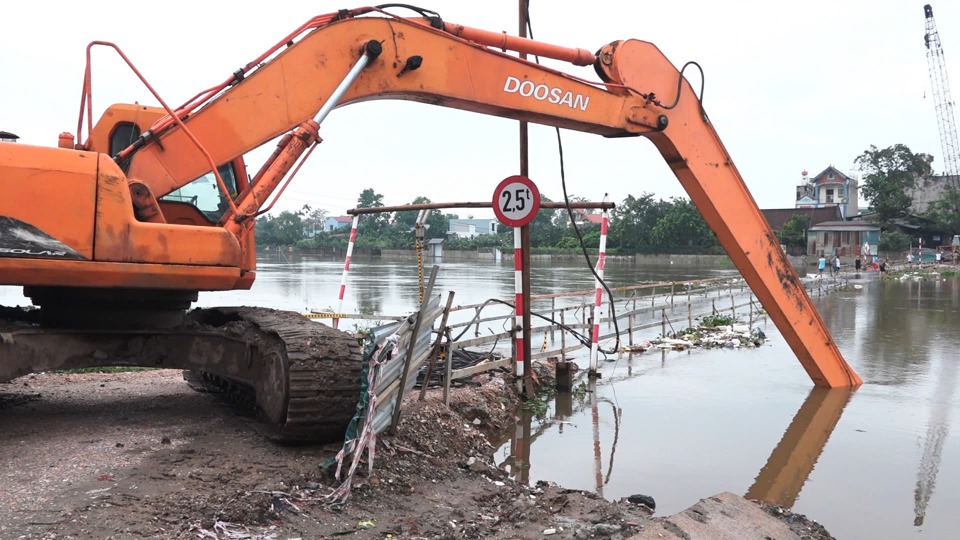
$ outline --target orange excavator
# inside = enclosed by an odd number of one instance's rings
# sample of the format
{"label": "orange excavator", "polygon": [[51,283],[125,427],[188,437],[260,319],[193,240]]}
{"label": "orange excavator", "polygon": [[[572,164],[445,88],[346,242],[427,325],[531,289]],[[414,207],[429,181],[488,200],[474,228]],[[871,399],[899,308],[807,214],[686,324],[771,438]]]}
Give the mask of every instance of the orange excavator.
{"label": "orange excavator", "polygon": [[[352,414],[359,389],[359,349],[348,335],[288,313],[256,308],[188,309],[200,291],[249,289],[255,278],[255,221],[320,141],[319,125],[333,108],[375,99],[403,99],[613,137],[645,137],[655,144],[813,380],[819,386],[857,386],[861,381],[842,357],[716,133],[690,84],[653,44],[633,39],[613,42],[595,51],[562,47],[451,23],[424,9],[409,19],[371,6],[314,17],[218,85],[206,89],[179,107],[170,107],[153,92],[161,107],[114,104],[93,124],[91,47],[117,46],[99,41],[89,45],[77,134],[61,133],[57,148],[0,142],[0,285],[18,285],[39,309],[0,308],[0,381],[32,372],[106,365],[134,365],[185,369],[251,398],[279,440],[337,439]],[[592,67],[602,80],[596,83],[515,57],[508,50]],[[277,149],[250,178],[243,155],[279,137]]]}

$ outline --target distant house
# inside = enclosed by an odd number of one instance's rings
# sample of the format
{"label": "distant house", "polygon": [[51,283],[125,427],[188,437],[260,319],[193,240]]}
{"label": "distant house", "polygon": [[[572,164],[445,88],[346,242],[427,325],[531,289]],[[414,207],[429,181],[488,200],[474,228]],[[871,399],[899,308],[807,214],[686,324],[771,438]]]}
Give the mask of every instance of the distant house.
{"label": "distant house", "polygon": [[11,142],[16,143],[19,138],[18,136],[12,133],[4,131],[0,131],[0,142]]}
{"label": "distant house", "polygon": [[943,175],[944,176],[933,176],[916,178],[915,186],[911,189],[907,189],[907,194],[911,197],[912,201],[910,212],[911,214],[922,215],[926,214],[930,209],[932,203],[942,198],[949,188],[960,186],[960,177]]}
{"label": "distant house", "polygon": [[479,235],[488,234],[495,234],[497,230],[497,220],[491,219],[476,219],[471,218],[467,219],[450,219],[448,227],[448,235],[453,235],[462,238],[472,238]]}
{"label": "distant house", "polygon": [[444,240],[441,238],[435,238],[427,240],[427,255],[436,258],[442,258],[443,252],[443,247],[442,245]]}
{"label": "distant house", "polygon": [[351,225],[353,220],[353,216],[337,216],[335,217],[327,217],[324,223],[324,231],[329,232],[334,231]]}
{"label": "distant house", "polygon": [[858,177],[845,174],[831,165],[816,176],[808,177],[807,171],[803,171],[803,182],[796,187],[796,208],[822,208],[834,206],[839,209],[841,219],[846,220],[858,214]]}
{"label": "distant house", "polygon": [[[926,216],[909,213],[901,218],[892,220],[891,224],[891,230],[896,230],[905,234],[913,243],[917,243],[922,239],[923,244],[929,246],[938,246],[943,244],[945,240],[950,240],[949,236],[945,236],[935,231],[935,222]],[[878,215],[874,212],[867,212],[860,215],[860,219],[869,222],[875,222]]]}
{"label": "distant house", "polygon": [[829,221],[819,223],[809,228],[807,235],[807,254],[814,256],[824,255],[828,256],[853,257],[862,252],[864,244],[867,244],[870,254],[876,254],[880,236],[880,226],[864,221]]}
{"label": "distant house", "polygon": [[578,226],[593,224],[598,225],[602,225],[602,214],[598,213],[590,213],[582,209],[572,209],[572,212],[575,217]]}

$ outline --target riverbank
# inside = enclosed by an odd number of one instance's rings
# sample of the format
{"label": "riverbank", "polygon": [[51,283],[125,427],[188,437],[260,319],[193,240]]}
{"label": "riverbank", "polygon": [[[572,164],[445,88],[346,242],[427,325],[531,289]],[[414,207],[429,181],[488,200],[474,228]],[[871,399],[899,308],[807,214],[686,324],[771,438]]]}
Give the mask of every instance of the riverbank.
{"label": "riverbank", "polygon": [[[514,424],[518,399],[500,374],[481,376],[453,393],[450,407],[443,405],[439,392],[429,391],[423,402],[410,395],[396,435],[379,437],[371,471],[361,464],[347,504],[332,503],[326,498],[338,483],[330,471],[317,465],[335,455],[340,446],[286,447],[271,444],[256,432],[255,425],[213,396],[189,391],[178,371],[156,370],[113,374],[40,374],[0,385],[0,428],[5,434],[0,449],[6,457],[0,469],[0,538],[244,538],[248,539],[347,538],[668,538],[686,533],[695,538],[832,538],[819,526],[780,508],[759,505],[728,493],[709,497],[690,510],[667,518],[656,517],[644,506],[627,501],[605,501],[594,494],[545,483],[519,485],[493,464],[491,438]],[[714,531],[704,537],[702,526]]]}
{"label": "riverbank", "polygon": [[[619,263],[635,265],[722,268],[735,269],[732,260],[726,255],[696,254],[634,254],[620,255],[608,253],[605,260],[609,263]],[[514,253],[506,251],[497,254],[494,249],[474,250],[455,250],[445,249],[439,257],[427,252],[422,253],[425,263],[477,261],[512,261]],[[352,255],[352,260],[376,259],[388,261],[418,261],[416,250],[381,250],[357,250]],[[536,252],[531,254],[531,260],[535,263],[565,262],[569,261],[578,262],[583,261],[583,253],[577,249],[568,251]],[[304,250],[294,249],[279,252],[275,250],[262,251],[261,255],[269,256],[275,254],[282,259],[294,255],[307,255],[342,260],[346,253],[339,249],[319,250]],[[787,255],[789,262],[801,276],[817,269],[818,257],[811,255]],[[853,272],[853,259],[844,258],[841,262],[843,272]],[[900,261],[900,253],[883,253],[881,258]],[[591,257],[595,257],[597,253],[591,252]]]}

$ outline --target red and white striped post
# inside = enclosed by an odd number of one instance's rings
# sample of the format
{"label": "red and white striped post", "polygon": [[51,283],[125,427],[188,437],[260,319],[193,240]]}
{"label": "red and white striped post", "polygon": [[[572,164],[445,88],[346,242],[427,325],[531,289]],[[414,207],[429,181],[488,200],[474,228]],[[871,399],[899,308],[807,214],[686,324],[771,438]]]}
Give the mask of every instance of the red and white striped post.
{"label": "red and white striped post", "polygon": [[493,210],[500,222],[514,229],[515,293],[515,364],[514,372],[517,377],[524,375],[523,388],[528,397],[533,393],[532,371],[525,370],[524,362],[529,360],[527,352],[529,333],[529,316],[524,305],[525,295],[528,301],[529,291],[524,291],[524,276],[529,280],[529,268],[524,268],[523,261],[525,241],[529,242],[529,230],[522,229],[535,218],[540,207],[541,197],[538,188],[529,178],[517,174],[501,181],[495,189],[492,202]]}
{"label": "red and white striped post", "polygon": [[525,352],[523,333],[521,328],[521,322],[523,319],[523,282],[522,278],[523,266],[521,236],[521,227],[514,227],[514,245],[515,279],[515,329],[517,329],[515,338],[516,348],[515,356],[516,360],[515,365],[515,376],[520,377],[524,372]]}
{"label": "red and white striped post", "polygon": [[[352,253],[356,239],[359,217],[358,213],[353,219],[345,260],[344,268],[338,295],[338,305],[336,315],[342,314],[343,302],[348,274],[352,257]],[[333,328],[338,329],[339,317],[333,317]]]}
{"label": "red and white striped post", "polygon": [[[600,327],[600,323],[606,313],[603,311],[603,294],[604,290],[602,281],[604,274],[609,216],[609,211],[605,208],[602,213],[601,228],[598,259],[596,267],[597,280],[595,278],[595,305],[591,347],[589,365],[589,376],[596,376],[598,360]],[[610,198],[606,194],[602,202],[607,203]]]}

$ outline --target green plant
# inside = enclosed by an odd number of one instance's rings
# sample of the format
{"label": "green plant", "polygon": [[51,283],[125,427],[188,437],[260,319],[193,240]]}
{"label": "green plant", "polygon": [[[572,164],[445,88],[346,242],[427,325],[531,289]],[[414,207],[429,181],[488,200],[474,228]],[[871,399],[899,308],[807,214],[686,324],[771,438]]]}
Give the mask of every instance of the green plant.
{"label": "green plant", "polygon": [[720,314],[713,314],[702,317],[701,326],[706,327],[728,326],[736,323],[736,319],[733,316]]}
{"label": "green plant", "polygon": [[556,389],[554,385],[550,384],[543,384],[536,394],[525,401],[522,406],[523,410],[530,413],[536,420],[543,421],[545,418],[549,402],[556,394]]}
{"label": "green plant", "polygon": [[585,382],[581,382],[571,390],[571,394],[573,399],[578,403],[583,403],[586,398],[588,391],[588,387]]}
{"label": "green plant", "polygon": [[898,252],[907,249],[910,245],[912,238],[908,236],[904,233],[898,230],[894,230],[890,231],[885,231],[880,235],[879,248],[882,251],[887,251]]}

